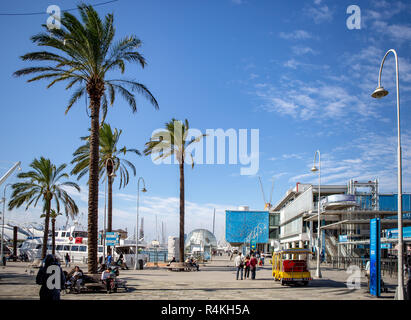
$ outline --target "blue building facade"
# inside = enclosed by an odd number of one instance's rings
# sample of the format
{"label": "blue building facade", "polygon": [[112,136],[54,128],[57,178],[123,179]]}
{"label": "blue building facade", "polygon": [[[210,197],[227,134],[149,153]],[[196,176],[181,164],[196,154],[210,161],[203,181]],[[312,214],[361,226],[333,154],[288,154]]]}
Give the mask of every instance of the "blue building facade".
{"label": "blue building facade", "polygon": [[[384,211],[397,211],[398,205],[398,199],[397,194],[381,194],[378,196],[379,210]],[[368,210],[372,209],[371,195],[356,195],[355,198],[361,209]],[[411,194],[402,194],[402,211],[411,211]]]}
{"label": "blue building facade", "polygon": [[225,235],[226,239],[231,245],[241,244],[252,239],[257,243],[263,244],[267,244],[269,240],[269,211],[238,211],[226,210],[226,230]]}

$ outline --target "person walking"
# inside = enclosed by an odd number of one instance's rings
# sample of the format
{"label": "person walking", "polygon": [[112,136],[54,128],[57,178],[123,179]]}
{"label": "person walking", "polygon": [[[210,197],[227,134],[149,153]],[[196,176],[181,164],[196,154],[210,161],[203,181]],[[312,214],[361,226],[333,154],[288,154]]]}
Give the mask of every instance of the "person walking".
{"label": "person walking", "polygon": [[106,260],[107,260],[106,262],[107,266],[110,266],[112,263],[112,257],[111,252],[108,252],[108,254]]}
{"label": "person walking", "polygon": [[250,277],[250,257],[251,256],[247,255],[244,261],[244,273],[245,271],[244,278],[246,279]]}
{"label": "person walking", "polygon": [[[61,288],[63,288],[65,283],[65,279],[64,274],[60,266],[56,261],[53,255],[48,254],[43,261],[43,264],[38,273],[36,277],[36,283],[41,286],[39,293],[40,300],[60,300],[60,294]],[[51,283],[48,282],[49,277],[54,277],[54,281],[50,281]],[[60,280],[60,283],[56,282]]]}
{"label": "person walking", "polygon": [[64,258],[65,258],[65,267],[70,267],[70,257],[68,253],[67,252]]}
{"label": "person walking", "polygon": [[256,270],[258,261],[257,260],[254,254],[251,257],[250,262],[251,278],[253,280],[255,280],[256,274]]}
{"label": "person walking", "polygon": [[235,259],[234,262],[235,262],[235,266],[237,269],[236,276],[236,280],[239,280],[239,273],[241,273],[241,280],[243,280],[243,277],[244,261],[241,253],[241,251]]}

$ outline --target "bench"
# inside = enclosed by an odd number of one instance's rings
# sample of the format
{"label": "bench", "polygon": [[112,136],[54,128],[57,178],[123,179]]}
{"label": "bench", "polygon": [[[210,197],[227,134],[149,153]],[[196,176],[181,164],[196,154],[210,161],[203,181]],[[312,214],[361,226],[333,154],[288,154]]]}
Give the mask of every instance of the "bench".
{"label": "bench", "polygon": [[[84,274],[83,278],[83,282],[80,289],[81,292],[93,291],[94,292],[105,291],[107,290],[106,286],[101,280],[101,276],[98,274]],[[120,279],[116,277],[115,280],[115,285],[113,291],[117,293],[117,289],[123,289],[126,291],[128,291],[127,285],[127,281]]]}
{"label": "bench", "polygon": [[173,262],[169,264],[171,265],[166,266],[166,270],[167,269],[170,271],[195,271],[198,269],[195,267],[190,265],[190,264],[183,262],[185,263],[177,262]]}

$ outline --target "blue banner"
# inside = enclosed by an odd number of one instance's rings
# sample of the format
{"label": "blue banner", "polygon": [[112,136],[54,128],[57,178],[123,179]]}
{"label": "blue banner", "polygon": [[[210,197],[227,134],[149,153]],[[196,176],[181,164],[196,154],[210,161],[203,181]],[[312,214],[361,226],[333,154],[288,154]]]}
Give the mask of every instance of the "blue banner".
{"label": "blue banner", "polygon": [[381,260],[381,253],[380,255],[381,250],[380,239],[381,235],[380,222],[380,218],[370,219],[370,294],[379,297],[381,290],[380,286],[381,282],[381,272],[380,268]]}

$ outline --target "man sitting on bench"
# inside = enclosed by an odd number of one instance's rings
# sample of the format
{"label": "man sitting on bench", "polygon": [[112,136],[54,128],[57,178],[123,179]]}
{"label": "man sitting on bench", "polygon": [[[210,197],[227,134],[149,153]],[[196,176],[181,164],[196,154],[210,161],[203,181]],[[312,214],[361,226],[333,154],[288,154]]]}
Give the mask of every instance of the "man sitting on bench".
{"label": "man sitting on bench", "polygon": [[112,288],[114,283],[114,278],[112,278],[111,270],[108,268],[102,272],[101,277],[102,282],[106,285],[106,287],[107,293],[111,293]]}

